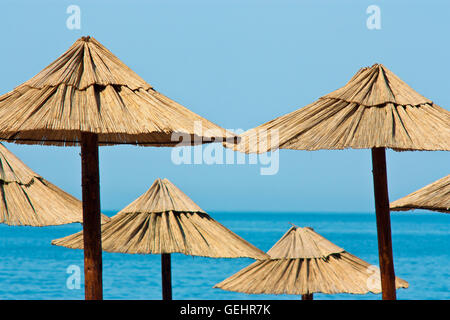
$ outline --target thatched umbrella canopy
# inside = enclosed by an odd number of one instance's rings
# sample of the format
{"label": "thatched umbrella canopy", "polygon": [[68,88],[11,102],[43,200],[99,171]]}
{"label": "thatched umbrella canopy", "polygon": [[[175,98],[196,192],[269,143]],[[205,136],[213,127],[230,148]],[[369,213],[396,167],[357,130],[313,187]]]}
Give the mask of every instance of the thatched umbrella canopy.
{"label": "thatched umbrella canopy", "polygon": [[261,153],[279,148],[302,150],[341,149],[352,148],[357,149],[368,148],[372,149],[373,172],[381,274],[383,293],[383,299],[395,299],[395,276],[392,251],[389,202],[386,170],[385,147],[399,151],[416,150],[450,150],[450,112],[438,106],[415,91],[380,63],[370,67],[360,69],[345,86],[320,98],[316,102],[243,133],[239,144],[230,146],[236,150],[249,153]]}
{"label": "thatched umbrella canopy", "polygon": [[[0,223],[16,226],[50,226],[82,222],[82,205],[81,201],[57,187],[33,171],[28,167],[2,144],[0,142]],[[108,221],[109,217],[102,215],[102,223]]]}
{"label": "thatched umbrella canopy", "polygon": [[390,207],[392,211],[404,211],[416,209],[420,209],[450,213],[450,175],[449,175],[436,181],[404,197],[393,202],[391,202]]}
{"label": "thatched umbrella canopy", "polygon": [[[145,193],[123,209],[108,222],[102,226],[102,245],[104,251],[137,254],[162,254],[163,299],[171,299],[170,253],[174,253],[215,258],[234,258],[247,257],[255,259],[265,259],[269,256],[213,219],[185,194],[167,179],[157,179]],[[53,240],[51,244],[76,249],[83,249],[83,231],[64,238]]]}
{"label": "thatched umbrella canopy", "polygon": [[[253,294],[283,294],[302,295],[302,300],[311,300],[314,293],[336,294],[340,293],[365,294],[369,292],[376,293],[381,293],[381,285],[380,276],[370,264],[347,252],[315,232],[312,228],[307,227],[303,228],[293,226],[284,235],[268,252],[270,259],[257,261],[213,287],[225,290]],[[396,277],[396,288],[408,288],[408,282]]]}
{"label": "thatched umbrella canopy", "polygon": [[[66,52],[33,78],[0,97],[0,139],[17,143],[65,146],[81,145],[83,202],[83,226],[85,233],[85,295],[87,299],[102,299],[100,215],[98,145],[130,144],[152,146],[176,146],[183,137],[183,144],[198,144],[215,140],[221,141],[225,138],[234,138],[232,134],[192,112],[156,91],[95,39],[90,37],[81,37]],[[192,141],[185,141],[188,136]]]}

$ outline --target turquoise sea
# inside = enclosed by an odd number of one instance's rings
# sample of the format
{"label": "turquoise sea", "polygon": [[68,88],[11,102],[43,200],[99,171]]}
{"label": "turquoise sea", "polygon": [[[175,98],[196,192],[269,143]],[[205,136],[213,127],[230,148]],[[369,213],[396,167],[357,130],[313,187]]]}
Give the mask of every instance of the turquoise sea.
{"label": "turquoise sea", "polygon": [[[79,266],[83,271],[83,251],[51,246],[51,240],[71,234],[82,229],[80,224],[38,228],[0,225],[0,299],[84,299],[83,277],[80,288],[69,289],[66,283],[71,274],[67,273],[68,266]],[[393,244],[396,274],[409,282],[410,288],[398,290],[398,299],[450,299],[450,215],[427,212],[408,212],[404,213],[392,213]],[[210,213],[213,218],[266,252],[288,230],[290,221],[299,226],[311,226],[319,233],[348,251],[373,264],[378,264],[375,218],[373,213],[356,214],[328,213],[218,213]],[[192,257],[174,253],[172,259],[173,299],[299,299],[299,296],[251,295],[222,291],[211,287],[251,263],[251,259],[216,259]],[[136,255],[112,253],[103,253],[104,299],[161,299],[160,255]],[[380,299],[381,295],[351,295],[347,294],[335,295],[316,294],[315,299]],[[113,212],[106,213],[113,216]]]}

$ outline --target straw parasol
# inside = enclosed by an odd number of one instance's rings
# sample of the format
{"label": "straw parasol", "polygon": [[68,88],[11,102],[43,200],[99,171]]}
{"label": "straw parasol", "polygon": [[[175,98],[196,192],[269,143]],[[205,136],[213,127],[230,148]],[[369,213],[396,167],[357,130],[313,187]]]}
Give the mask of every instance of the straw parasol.
{"label": "straw parasol", "polygon": [[450,175],[447,176],[436,181],[406,196],[391,203],[390,207],[392,211],[404,211],[416,209],[420,209],[436,211],[447,213],[450,213]]}
{"label": "straw parasol", "polygon": [[[33,171],[28,167],[4,146],[0,142],[0,187],[1,191],[0,200],[0,223],[16,226],[35,226],[40,227],[67,224],[78,222],[82,223],[82,202],[71,195],[60,189]],[[102,215],[102,223],[110,219],[106,216]]]}
{"label": "straw parasol", "polygon": [[[268,252],[270,259],[257,261],[213,287],[225,290],[253,294],[285,294],[302,295],[302,300],[312,300],[314,293],[336,294],[340,293],[365,294],[369,292],[376,293],[381,293],[380,276],[375,272],[377,268],[340,248],[308,227],[302,228],[293,225],[284,235]],[[408,288],[408,282],[396,277],[396,288]]]}
{"label": "straw parasol", "polygon": [[372,66],[360,69],[345,86],[320,98],[316,102],[243,133],[239,144],[230,146],[236,150],[249,153],[260,153],[279,148],[302,150],[341,149],[352,148],[357,149],[370,148],[372,152],[373,173],[378,239],[381,275],[383,292],[383,299],[395,299],[395,276],[392,249],[389,203],[386,169],[385,148],[390,148],[397,151],[418,150],[450,150],[450,112],[438,106],[415,91],[380,63]]}
{"label": "straw parasol", "polygon": [[[104,251],[137,254],[161,254],[163,300],[171,300],[171,253],[182,253],[186,255],[199,256],[215,258],[234,258],[247,257],[257,259],[267,259],[267,255],[213,219],[187,196],[167,179],[157,179],[145,193],[123,209],[108,222],[102,226],[102,245]],[[60,239],[53,240],[51,244],[76,249],[83,249],[83,231]]]}
{"label": "straw parasol", "polygon": [[[196,144],[235,137],[230,133],[206,120],[156,91],[95,39],[88,36],[79,39],[55,61],[31,79],[0,97],[0,139],[17,143],[65,146],[81,145],[82,168],[83,228],[85,232],[85,299],[102,299],[102,295],[99,180],[98,146],[105,145],[128,144],[152,146],[176,146],[182,138],[184,144]],[[188,136],[191,140],[185,141]]]}

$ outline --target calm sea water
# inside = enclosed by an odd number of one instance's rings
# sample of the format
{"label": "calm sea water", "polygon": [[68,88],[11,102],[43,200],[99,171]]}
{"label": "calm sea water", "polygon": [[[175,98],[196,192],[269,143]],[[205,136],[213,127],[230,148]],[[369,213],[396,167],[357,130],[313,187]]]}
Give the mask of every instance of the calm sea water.
{"label": "calm sea water", "polygon": [[[74,250],[50,245],[50,240],[71,234],[81,229],[81,225],[74,224],[65,226],[40,228],[0,226],[0,299],[84,299],[83,283],[80,289],[68,289],[66,283],[69,276],[66,269],[72,265],[79,266],[83,271],[83,254],[81,250]],[[398,299],[450,299],[450,215],[435,213],[392,213],[393,242],[396,274],[409,282],[411,288],[398,290]],[[288,221],[300,226],[311,226],[319,233],[348,251],[373,264],[378,264],[375,219],[374,214],[300,213],[239,213],[211,213],[212,217],[262,250],[266,251],[289,229]],[[175,253],[172,257],[173,294],[175,299],[299,299],[299,296],[279,295],[249,295],[213,289],[212,286],[251,263],[251,259],[212,259],[186,256]],[[104,299],[161,299],[160,255],[136,255],[112,253],[103,253]],[[380,299],[380,294],[352,295],[346,294],[334,295],[316,294],[316,299]]]}

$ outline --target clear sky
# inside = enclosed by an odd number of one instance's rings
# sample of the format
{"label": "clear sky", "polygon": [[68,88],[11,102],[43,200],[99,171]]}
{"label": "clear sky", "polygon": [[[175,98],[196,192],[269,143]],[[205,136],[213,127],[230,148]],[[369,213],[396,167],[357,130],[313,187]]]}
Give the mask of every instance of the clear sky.
{"label": "clear sky", "polygon": [[[60,1],[0,1],[1,46],[0,55],[0,94],[6,93],[33,76],[64,52],[79,36],[92,35],[157,90],[224,128],[235,129],[248,129],[313,102],[319,97],[344,85],[359,68],[377,63],[382,63],[420,93],[449,111],[450,105],[450,47],[448,39],[450,2],[445,0],[411,1],[376,0],[332,1],[263,1],[228,0],[204,1]],[[262,176],[258,165],[174,165],[171,160],[172,149],[128,146],[101,147],[100,155],[102,210],[119,210],[144,192],[157,177],[167,177],[204,209],[214,211],[305,211],[372,212],[374,208],[370,150],[323,151],[314,152],[281,150],[278,175]],[[446,152],[401,152],[387,151],[387,160],[390,198],[394,200],[450,173],[450,154]],[[79,148],[46,147],[4,144],[35,171],[65,190],[81,198],[81,184]],[[78,5],[81,10],[81,29],[70,30],[65,24],[70,15],[66,11],[70,5]],[[366,22],[370,15],[365,12],[371,4],[380,7],[381,30],[368,30]]]}

